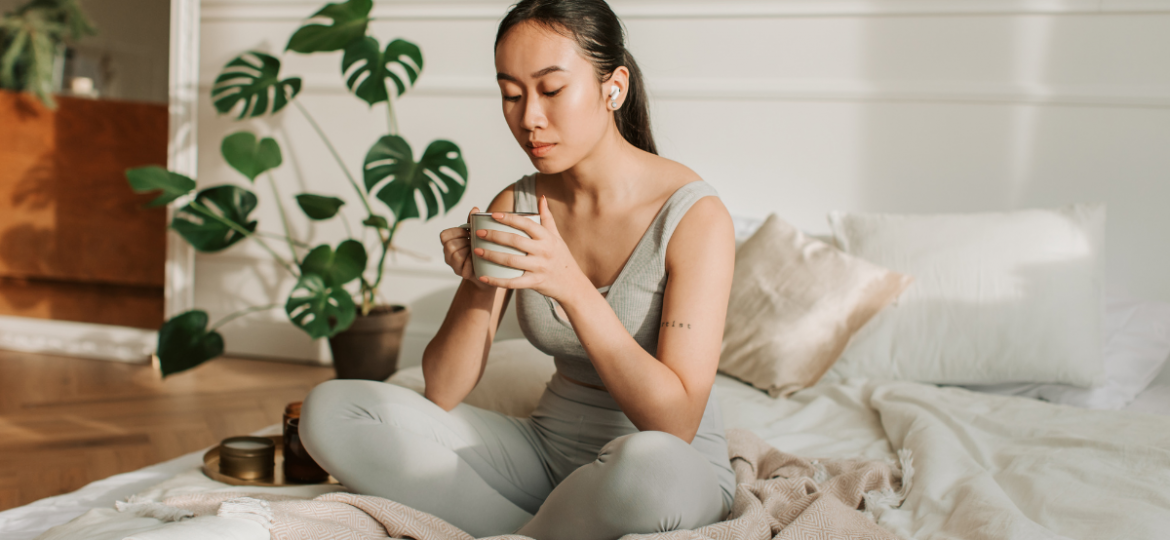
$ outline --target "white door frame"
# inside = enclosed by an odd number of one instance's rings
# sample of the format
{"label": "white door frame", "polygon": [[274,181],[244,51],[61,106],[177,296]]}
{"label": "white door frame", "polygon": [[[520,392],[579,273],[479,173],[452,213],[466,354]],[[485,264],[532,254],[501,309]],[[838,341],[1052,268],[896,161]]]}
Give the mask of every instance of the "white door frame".
{"label": "white door frame", "polygon": [[[73,356],[129,362],[148,362],[157,342],[157,332],[137,328],[7,316],[0,316],[0,349]],[[169,119],[168,169],[195,178],[197,163],[197,121],[199,53],[200,0],[170,0]],[[194,303],[194,250],[173,231],[168,229],[164,292],[164,316],[168,318],[192,308]],[[168,206],[168,223],[178,206],[177,202]]]}

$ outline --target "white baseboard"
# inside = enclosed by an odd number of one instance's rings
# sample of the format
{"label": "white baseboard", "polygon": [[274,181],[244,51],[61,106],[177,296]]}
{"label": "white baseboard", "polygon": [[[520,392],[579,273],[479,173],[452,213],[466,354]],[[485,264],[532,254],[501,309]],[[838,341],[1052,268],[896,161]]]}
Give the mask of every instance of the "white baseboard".
{"label": "white baseboard", "polygon": [[148,363],[157,343],[157,332],[148,330],[106,325],[6,316],[0,316],[0,349],[24,352],[71,356],[134,363]]}

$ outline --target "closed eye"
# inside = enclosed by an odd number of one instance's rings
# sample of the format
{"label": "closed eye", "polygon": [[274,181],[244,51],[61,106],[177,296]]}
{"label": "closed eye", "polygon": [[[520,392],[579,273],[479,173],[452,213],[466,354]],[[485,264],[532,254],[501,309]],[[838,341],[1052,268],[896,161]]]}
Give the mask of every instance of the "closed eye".
{"label": "closed eye", "polygon": [[548,97],[553,97],[557,95],[564,87],[561,88],[550,92],[545,92],[544,95]]}
{"label": "closed eye", "polygon": [[504,96],[504,100],[508,102],[518,102],[521,96],[517,95],[515,96]]}

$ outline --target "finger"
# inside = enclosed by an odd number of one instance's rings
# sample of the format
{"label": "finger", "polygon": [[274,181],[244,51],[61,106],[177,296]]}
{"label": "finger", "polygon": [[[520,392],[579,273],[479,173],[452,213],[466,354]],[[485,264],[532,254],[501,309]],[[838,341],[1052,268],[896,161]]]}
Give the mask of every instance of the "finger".
{"label": "finger", "polygon": [[465,238],[456,238],[444,244],[444,253],[448,255],[452,255],[462,250],[468,249],[470,245],[470,240]]}
{"label": "finger", "polygon": [[531,288],[532,284],[531,278],[529,278],[529,273],[517,278],[505,279],[483,276],[476,278],[482,283],[500,288],[511,289],[524,289]]}
{"label": "finger", "polygon": [[546,232],[541,226],[530,219],[516,214],[509,214],[496,212],[492,214],[493,219],[501,223],[518,229],[526,233],[532,238],[538,240],[544,238]]}
{"label": "finger", "polygon": [[523,255],[517,255],[481,248],[475,248],[474,253],[485,260],[505,266],[522,270],[534,270],[535,266],[531,258]]}
{"label": "finger", "polygon": [[556,226],[555,221],[548,207],[547,196],[542,195],[539,202],[538,209],[541,221],[541,225],[546,228],[551,232],[559,236],[559,232]]}
{"label": "finger", "polygon": [[511,247],[527,253],[532,253],[536,248],[536,242],[527,237],[504,231],[482,229],[477,232],[478,237],[489,242],[504,246]]}
{"label": "finger", "polygon": [[460,227],[444,229],[440,234],[440,239],[443,244],[445,244],[455,239],[467,239],[469,235],[468,231]]}
{"label": "finger", "polygon": [[471,216],[476,213],[479,213],[480,211],[479,207],[475,206],[469,211],[469,212],[467,220],[467,223],[471,223]]}

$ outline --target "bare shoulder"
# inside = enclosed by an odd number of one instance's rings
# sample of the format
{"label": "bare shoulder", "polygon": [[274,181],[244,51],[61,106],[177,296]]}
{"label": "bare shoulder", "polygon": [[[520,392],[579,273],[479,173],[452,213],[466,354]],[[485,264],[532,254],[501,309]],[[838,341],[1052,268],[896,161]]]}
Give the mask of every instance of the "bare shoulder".
{"label": "bare shoulder", "polygon": [[512,212],[514,209],[514,183],[509,183],[506,187],[497,194],[488,206],[485,211],[494,212]]}
{"label": "bare shoulder", "polygon": [[[667,247],[667,265],[671,266],[673,261],[686,261],[690,264],[697,260],[724,261],[728,264],[733,264],[735,251],[735,238],[733,221],[729,212],[718,196],[704,196],[694,202],[681,218],[672,235]],[[689,180],[683,184],[702,179],[695,175],[693,180]]]}

